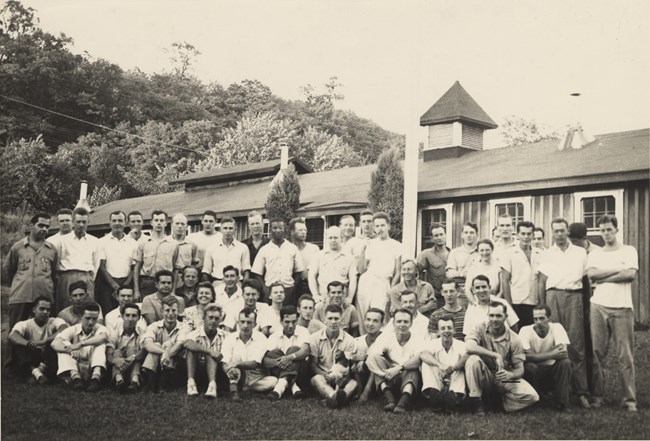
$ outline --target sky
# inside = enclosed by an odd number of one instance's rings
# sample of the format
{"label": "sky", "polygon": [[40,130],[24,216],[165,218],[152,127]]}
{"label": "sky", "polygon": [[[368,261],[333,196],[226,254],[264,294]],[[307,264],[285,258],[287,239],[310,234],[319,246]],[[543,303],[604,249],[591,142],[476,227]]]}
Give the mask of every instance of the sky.
{"label": "sky", "polygon": [[[647,46],[650,41],[650,2],[643,0],[600,1],[596,0],[410,1],[354,0],[178,1],[22,0],[25,5],[35,8],[42,28],[53,33],[63,32],[75,40],[73,51],[108,60],[126,69],[138,68],[150,74],[171,68],[165,49],[173,43],[186,41],[202,52],[196,61],[194,74],[203,81],[215,81],[223,85],[254,78],[269,86],[276,95],[288,99],[301,99],[300,87],[312,83],[319,91],[331,76],[338,76],[345,98],[336,107],[350,110],[390,130],[407,135],[408,145],[426,140],[426,131],[419,126],[419,118],[457,79],[498,125],[511,115],[534,120],[544,126],[558,130],[579,121],[588,133],[597,134],[650,127],[650,51]],[[498,129],[486,133],[486,148],[499,146]],[[580,98],[569,96],[578,91]]]}

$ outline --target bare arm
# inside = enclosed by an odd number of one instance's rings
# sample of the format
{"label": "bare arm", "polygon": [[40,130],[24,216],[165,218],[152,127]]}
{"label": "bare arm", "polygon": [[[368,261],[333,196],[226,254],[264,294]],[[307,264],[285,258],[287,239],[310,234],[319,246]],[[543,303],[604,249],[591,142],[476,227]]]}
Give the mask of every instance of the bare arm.
{"label": "bare arm", "polygon": [[441,364],[439,362],[433,355],[431,351],[425,350],[420,354],[420,358],[421,362],[434,367],[442,368]]}
{"label": "bare arm", "polygon": [[637,269],[627,269],[618,271],[614,274],[604,277],[600,279],[594,278],[590,274],[593,269],[589,269],[588,272],[589,277],[596,282],[627,283],[633,282],[636,277]]}
{"label": "bare arm", "polygon": [[142,300],[140,292],[140,274],[142,266],[142,262],[140,261],[136,261],[135,266],[133,271],[134,291],[134,301],[138,301]]}
{"label": "bare arm", "polygon": [[548,360],[557,360],[566,359],[568,356],[566,345],[560,344],[561,345],[556,345],[554,349],[550,351],[541,353],[536,353],[531,350],[525,350],[526,360],[536,363],[542,362]]}
{"label": "bare arm", "polygon": [[512,304],[511,292],[510,287],[511,276],[510,272],[502,268],[499,275],[500,279],[501,291],[503,293],[503,297],[508,303]]}
{"label": "bare arm", "polygon": [[546,288],[547,276],[544,274],[540,272],[538,276],[538,292],[541,305],[546,303]]}
{"label": "bare arm", "polygon": [[144,341],[144,347],[147,351],[148,352],[152,354],[162,355],[165,351],[160,344],[156,343],[153,339],[149,338]]}
{"label": "bare arm", "polygon": [[401,274],[401,257],[397,257],[395,260],[395,267],[393,275],[391,282],[391,286],[394,286],[398,284],[400,280]]}

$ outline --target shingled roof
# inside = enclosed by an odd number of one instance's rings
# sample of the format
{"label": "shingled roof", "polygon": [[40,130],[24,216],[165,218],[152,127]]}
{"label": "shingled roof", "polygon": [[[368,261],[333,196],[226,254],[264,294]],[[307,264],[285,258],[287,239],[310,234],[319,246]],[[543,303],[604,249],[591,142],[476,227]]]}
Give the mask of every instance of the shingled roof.
{"label": "shingled roof", "polygon": [[448,91],[424,114],[420,117],[420,125],[423,126],[460,121],[471,123],[485,128],[494,129],[498,126],[487,114],[460,84],[457,80]]}

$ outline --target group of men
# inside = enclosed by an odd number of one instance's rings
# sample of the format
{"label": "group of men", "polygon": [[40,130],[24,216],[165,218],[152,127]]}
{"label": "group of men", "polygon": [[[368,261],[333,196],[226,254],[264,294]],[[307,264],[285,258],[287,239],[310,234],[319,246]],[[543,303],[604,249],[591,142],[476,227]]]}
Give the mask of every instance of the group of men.
{"label": "group of men", "polygon": [[[136,392],[145,386],[154,392],[174,389],[186,380],[187,395],[198,395],[198,384],[206,384],[205,397],[217,398],[217,391],[226,389],[231,399],[239,401],[241,391],[264,392],[271,400],[314,393],[323,397],[329,408],[342,408],[352,399],[367,400],[374,394],[384,397],[384,410],[402,414],[418,394],[437,411],[468,409],[482,415],[487,404],[511,412],[530,406],[546,395],[559,411],[569,411],[572,394],[583,408],[603,405],[603,362],[612,339],[616,342],[624,389],[623,407],[635,411],[631,285],[639,267],[635,248],[619,244],[617,218],[605,215],[597,222],[605,245],[600,249],[586,240],[586,229],[558,218],[551,223],[554,244],[545,251],[532,243],[539,230],[531,222],[518,222],[515,237],[512,216],[499,216],[494,254],[500,268],[498,293],[485,273],[467,278],[468,269],[481,258],[477,250],[478,227],[470,222],[463,226],[461,247],[448,250],[444,225],[431,225],[432,246],[413,259],[403,259],[401,244],[390,237],[390,218],[386,213],[361,212],[358,232],[353,216],[342,216],[339,225],[326,229],[324,249],[307,242],[306,222],[300,218],[290,220],[286,239],[284,220],[270,219],[267,239],[261,213],[248,214],[249,238],[240,242],[234,237],[238,226],[233,218],[221,217],[217,231],[217,214],[208,210],[201,216],[202,230],[188,235],[188,218],[182,214],[173,215],[170,236],[166,233],[168,216],[162,209],[151,212],[151,233],[143,233],[144,218],[140,212],[110,213],[110,232],[100,240],[87,233],[89,211],[81,208],[57,212],[58,232],[48,238],[51,217],[41,212],[31,219],[29,234],[14,245],[5,260],[5,273],[11,283],[9,311],[12,366],[38,385],[57,378],[76,390],[97,391],[109,383],[121,392]],[[587,362],[593,358],[592,382],[588,382]]]}

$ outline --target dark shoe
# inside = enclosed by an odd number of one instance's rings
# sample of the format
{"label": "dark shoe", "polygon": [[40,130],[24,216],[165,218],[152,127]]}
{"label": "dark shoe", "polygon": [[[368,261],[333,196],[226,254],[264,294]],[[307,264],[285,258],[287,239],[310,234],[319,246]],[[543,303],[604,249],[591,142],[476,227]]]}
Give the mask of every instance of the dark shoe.
{"label": "dark shoe", "polygon": [[[38,382],[35,377],[31,376],[30,376],[27,381],[27,384],[31,386],[37,385],[38,383]],[[43,378],[45,377],[41,377],[39,378]]]}
{"label": "dark shoe", "polygon": [[273,401],[277,401],[281,398],[278,392],[274,391],[271,391],[267,396],[269,400]]}
{"label": "dark shoe", "polygon": [[39,378],[37,381],[38,385],[40,385],[42,386],[47,384],[48,382],[48,378],[44,375],[40,377]]}
{"label": "dark shoe", "polygon": [[230,393],[231,400],[235,402],[241,402],[242,400],[239,394],[238,390],[231,390]]}
{"label": "dark shoe", "polygon": [[402,394],[398,403],[395,407],[393,411],[393,413],[400,414],[402,414],[406,412],[409,401],[410,401],[411,395],[407,393],[402,393]]}
{"label": "dark shoe", "polygon": [[336,409],[337,407],[337,395],[336,391],[333,395],[326,399],[326,407],[330,408],[331,409]]}
{"label": "dark shoe", "polygon": [[134,394],[138,392],[139,388],[139,384],[137,383],[132,382],[127,386],[126,391],[129,394]]}
{"label": "dark shoe", "polygon": [[486,414],[484,407],[482,402],[481,402],[477,404],[474,411],[474,414],[478,416],[485,416]]}
{"label": "dark shoe", "polygon": [[345,406],[347,404],[348,400],[347,394],[343,389],[339,389],[336,394],[336,398],[337,408],[341,408]]}
{"label": "dark shoe", "polygon": [[396,405],[394,396],[390,388],[386,388],[383,393],[385,404],[383,408],[384,411],[391,412],[394,410]]}
{"label": "dark shoe", "polygon": [[75,391],[82,391],[86,388],[85,387],[83,380],[80,378],[74,378],[76,379],[72,380],[72,389]]}
{"label": "dark shoe", "polygon": [[571,409],[563,404],[559,404],[559,403],[555,406],[557,410],[557,411],[561,413],[572,413]]}
{"label": "dark shoe", "polygon": [[294,399],[301,399],[305,397],[305,393],[301,390],[298,390],[292,395]]}
{"label": "dark shoe", "polygon": [[165,390],[163,391],[169,392],[173,390],[175,385],[175,371],[172,369],[162,369],[160,375],[160,389]]}
{"label": "dark shoe", "polygon": [[118,392],[118,393],[123,394],[126,392],[127,385],[125,381],[123,380],[121,380],[115,383],[117,384],[115,385]]}
{"label": "dark shoe", "polygon": [[90,383],[87,389],[87,391],[93,393],[97,392],[101,389],[101,385],[100,380],[99,380],[95,378],[91,379]]}

